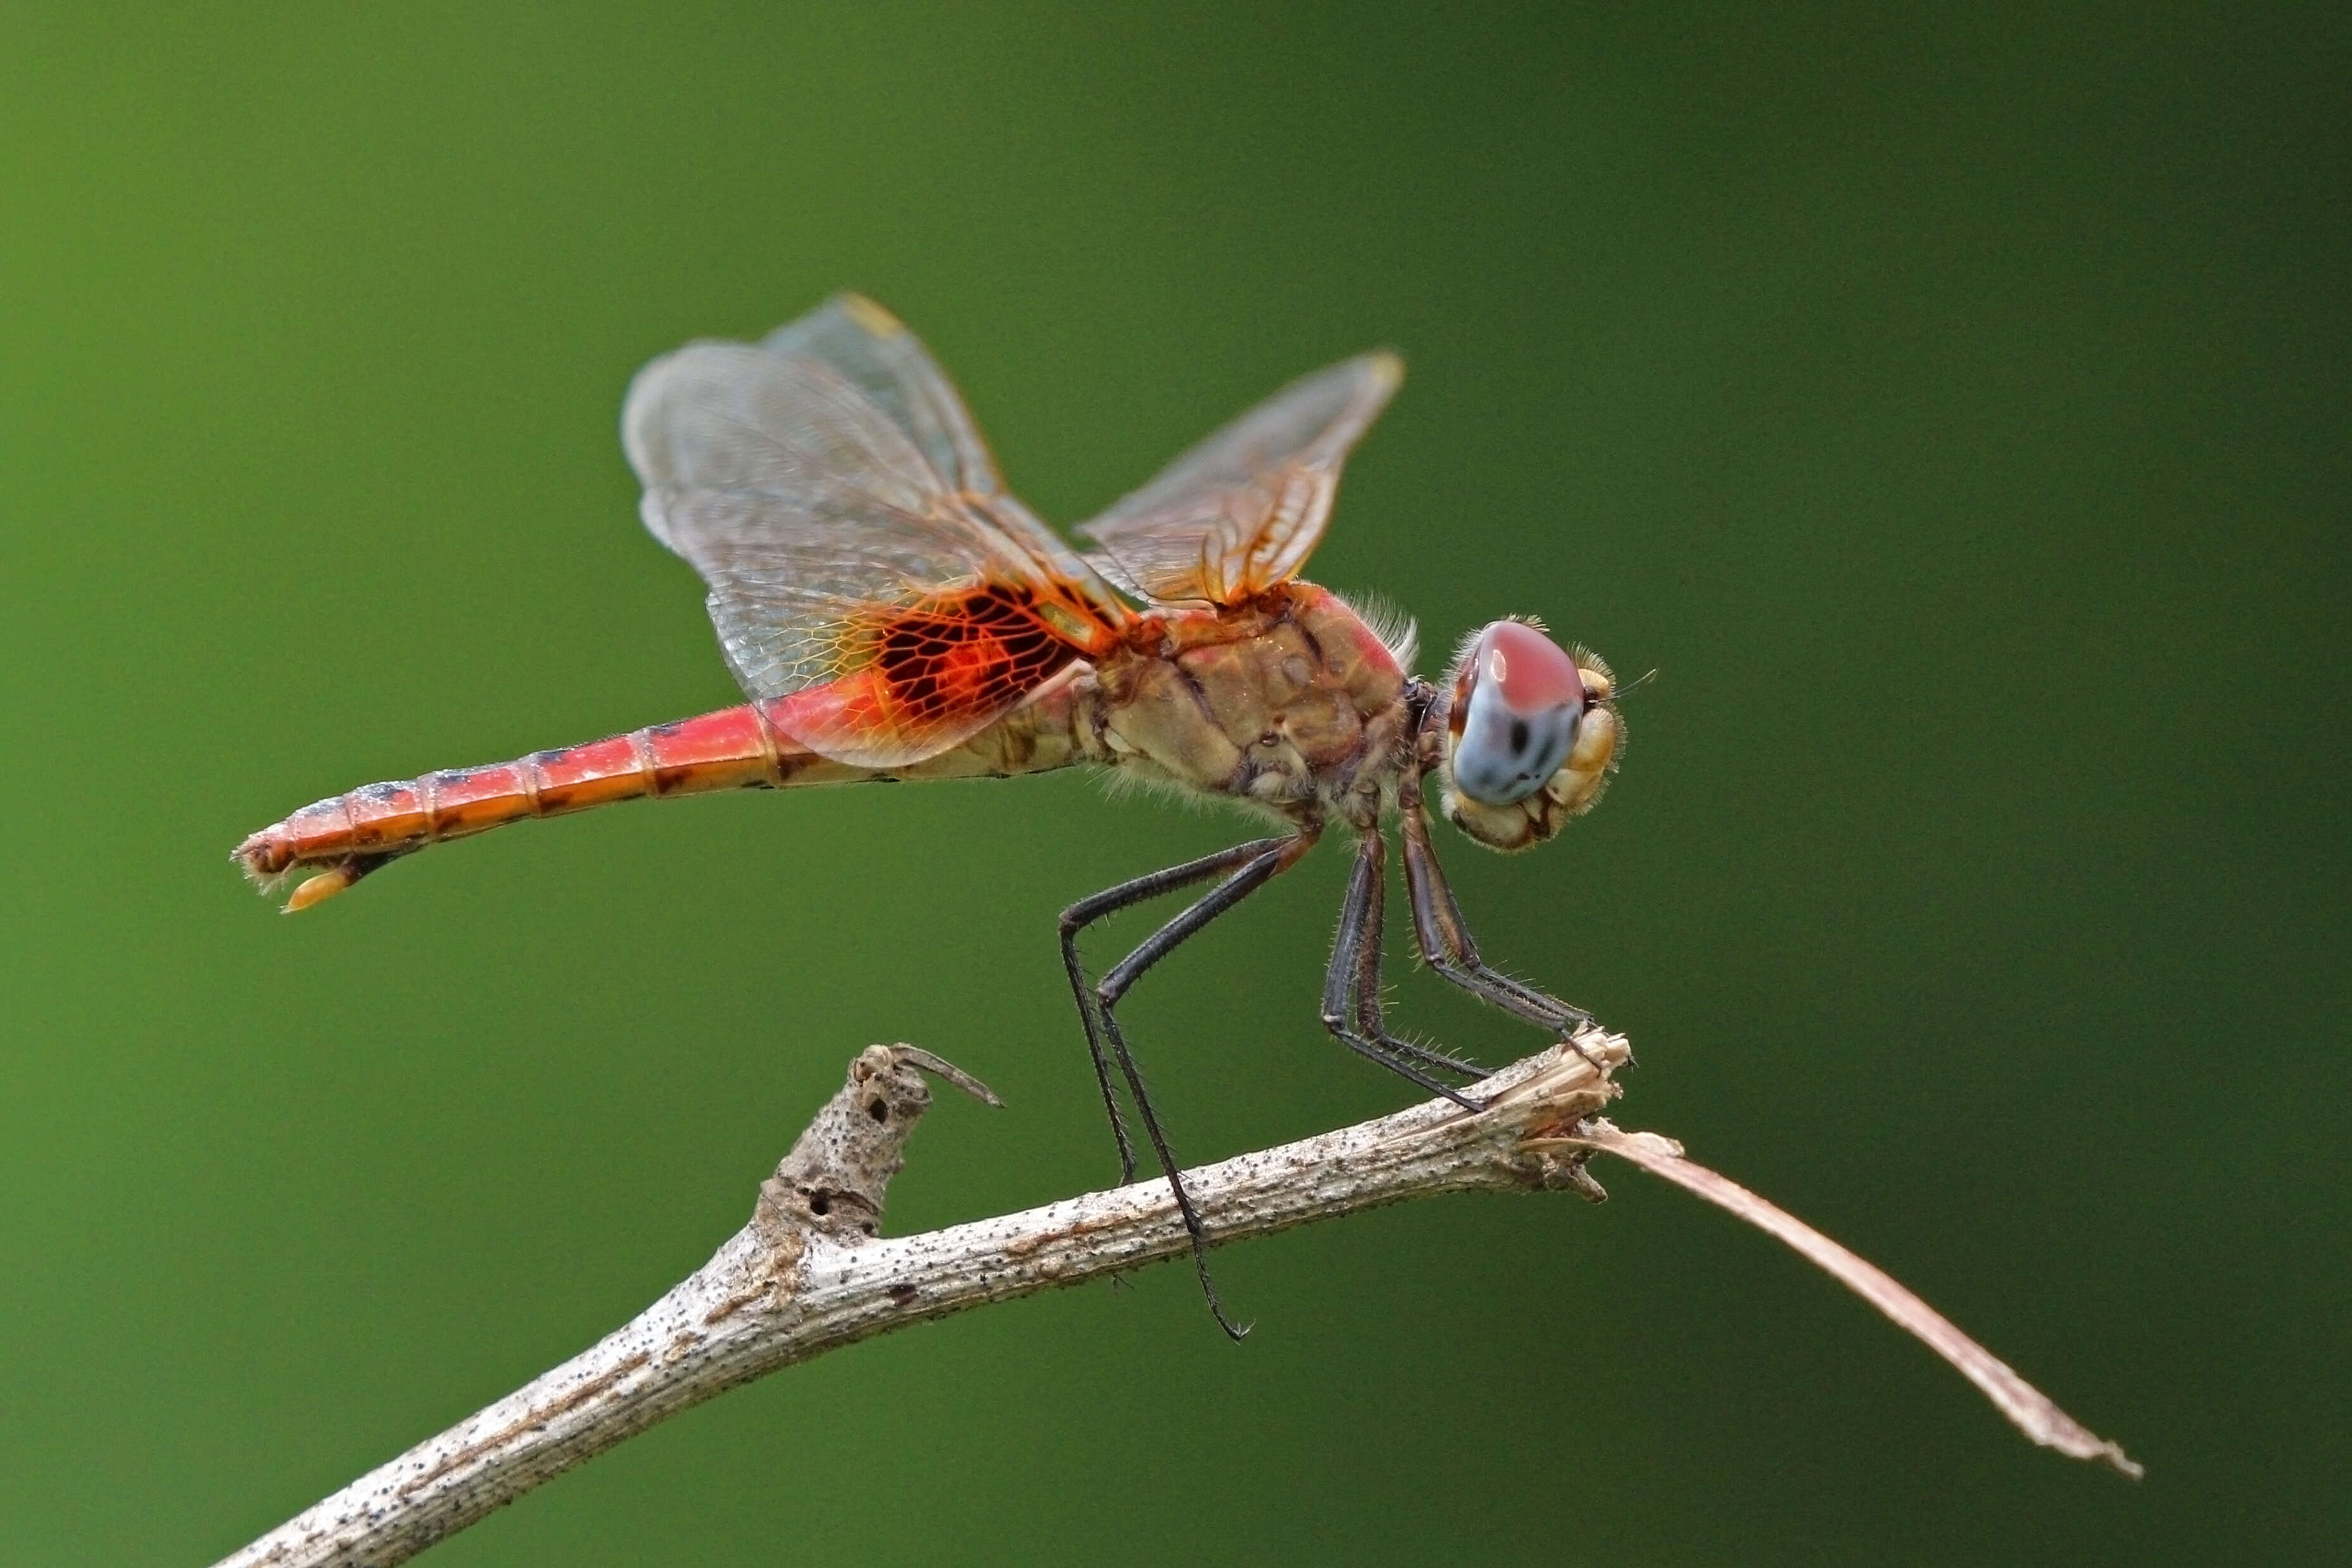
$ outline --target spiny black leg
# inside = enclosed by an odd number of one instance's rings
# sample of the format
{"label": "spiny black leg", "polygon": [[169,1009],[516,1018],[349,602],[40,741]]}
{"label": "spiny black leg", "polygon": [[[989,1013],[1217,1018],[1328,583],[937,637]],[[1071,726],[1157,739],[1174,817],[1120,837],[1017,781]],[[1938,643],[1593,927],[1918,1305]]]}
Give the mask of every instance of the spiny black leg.
{"label": "spiny black leg", "polygon": [[1313,840],[1297,837],[1285,837],[1241,847],[1258,851],[1222,883],[1175,917],[1117,963],[1096,987],[1096,994],[1107,1015],[1143,973],[1181,943],[1300,858]]}
{"label": "spiny black leg", "polygon": [[1207,1264],[1205,1233],[1132,1056],[1115,1018],[1116,1005],[1141,974],[1173,949],[1301,858],[1314,841],[1307,836],[1270,840],[1270,847],[1246,846],[1243,848],[1261,851],[1122,959],[1095,988],[1094,995],[1104,1033],[1128,1082],[1138,1112],[1170,1185],[1187,1231],[1202,1287],[1213,1316],[1229,1336],[1238,1341],[1249,1331],[1228,1319],[1215,1292]]}
{"label": "spiny black leg", "polygon": [[1179,1168],[1144,1086],[1139,1069],[1111,1012],[1106,1009],[1101,1017],[1112,1048],[1129,1085],[1148,1137],[1167,1177],[1190,1241],[1198,1279],[1212,1314],[1224,1333],[1236,1342],[1245,1338],[1252,1325],[1233,1323],[1223,1307],[1206,1261],[1204,1229],[1179,1173]]}
{"label": "spiny black leg", "polygon": [[1479,1077],[1476,1068],[1388,1035],[1382,1026],[1379,1003],[1378,959],[1384,889],[1382,841],[1376,832],[1360,836],[1358,858],[1352,872],[1326,979],[1321,1018],[1327,1029],[1345,1046],[1432,1093],[1475,1111],[1483,1108],[1456,1089],[1429,1076],[1408,1058],[1415,1058],[1444,1070]]}
{"label": "spiny black leg", "polygon": [[1093,990],[1086,982],[1076,942],[1084,927],[1118,910],[1230,870],[1290,841],[1286,837],[1259,840],[1124,882],[1071,905],[1059,917],[1059,941],[1066,969],[1081,1017],[1093,1066],[1119,1152],[1122,1185],[1134,1180],[1136,1157],[1113,1088]]}
{"label": "spiny black leg", "polygon": [[1488,1068],[1386,1033],[1381,978],[1385,881],[1381,862],[1385,844],[1375,842],[1366,914],[1356,963],[1356,992],[1358,1027],[1391,1050],[1423,1063],[1475,1079],[1486,1076]]}
{"label": "spiny black leg", "polygon": [[1417,798],[1405,801],[1401,825],[1407,883],[1419,949],[1429,965],[1455,985],[1539,1027],[1559,1032],[1561,1040],[1591,1060],[1574,1037],[1577,1031],[1593,1021],[1591,1013],[1494,970],[1481,960],[1458,907],[1436,861],[1424,814]]}

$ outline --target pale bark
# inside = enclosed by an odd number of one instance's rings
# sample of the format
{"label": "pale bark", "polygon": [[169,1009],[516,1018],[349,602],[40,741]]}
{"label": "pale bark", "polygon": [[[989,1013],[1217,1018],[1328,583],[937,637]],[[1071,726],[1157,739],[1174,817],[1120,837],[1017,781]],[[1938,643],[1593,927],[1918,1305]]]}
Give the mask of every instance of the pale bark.
{"label": "pale bark", "polygon": [[[564,1470],[677,1412],[783,1366],[910,1323],[1178,1257],[1189,1245],[1166,1181],[1145,1182],[914,1237],[876,1238],[885,1190],[930,1095],[918,1069],[939,1073],[986,1099],[985,1089],[924,1051],[872,1046],[762,1189],[753,1217],[705,1264],[629,1323],[575,1358],[362,1478],[223,1561],[245,1568],[399,1563]],[[1503,1069],[1468,1091],[1486,1104],[1475,1115],[1441,1100],[1310,1139],[1187,1172],[1184,1178],[1214,1245],[1434,1193],[1560,1188],[1602,1197],[1583,1164],[1597,1151],[1623,1157],[1731,1210],[1808,1256],[1958,1366],[2033,1441],[2138,1475],[2121,1449],[2092,1435],[1890,1278],[1740,1187],[1684,1159],[1670,1140],[1616,1130],[1596,1114],[1618,1091],[1608,1075],[1630,1057],[1623,1038],[1595,1030]]]}

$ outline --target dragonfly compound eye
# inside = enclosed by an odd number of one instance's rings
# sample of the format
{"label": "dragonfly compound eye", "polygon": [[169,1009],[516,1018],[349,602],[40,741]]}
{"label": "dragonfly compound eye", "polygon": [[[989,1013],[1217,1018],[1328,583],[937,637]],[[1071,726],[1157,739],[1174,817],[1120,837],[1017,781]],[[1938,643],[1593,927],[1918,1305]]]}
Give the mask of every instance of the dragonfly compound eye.
{"label": "dragonfly compound eye", "polygon": [[1511,853],[1547,840],[1597,802],[1622,752],[1623,730],[1616,707],[1614,681],[1603,661],[1581,648],[1572,658],[1531,624],[1507,620],[1488,626],[1465,645],[1449,677],[1451,696],[1443,774],[1444,813],[1466,836],[1489,847]]}
{"label": "dragonfly compound eye", "polygon": [[1464,796],[1488,806],[1511,805],[1538,792],[1570,756],[1586,708],[1588,691],[1581,673],[1570,655],[1532,626],[1517,621],[1498,621],[1482,630],[1457,668],[1450,762],[1453,783]]}

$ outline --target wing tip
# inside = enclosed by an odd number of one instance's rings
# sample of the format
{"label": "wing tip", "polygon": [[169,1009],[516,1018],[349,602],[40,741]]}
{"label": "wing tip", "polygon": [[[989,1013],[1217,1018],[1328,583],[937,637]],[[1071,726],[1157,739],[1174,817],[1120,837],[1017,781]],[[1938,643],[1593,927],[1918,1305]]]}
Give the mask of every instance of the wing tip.
{"label": "wing tip", "polygon": [[903,321],[887,308],[865,294],[853,289],[845,289],[835,295],[833,304],[858,328],[877,339],[889,339],[905,333],[908,330]]}

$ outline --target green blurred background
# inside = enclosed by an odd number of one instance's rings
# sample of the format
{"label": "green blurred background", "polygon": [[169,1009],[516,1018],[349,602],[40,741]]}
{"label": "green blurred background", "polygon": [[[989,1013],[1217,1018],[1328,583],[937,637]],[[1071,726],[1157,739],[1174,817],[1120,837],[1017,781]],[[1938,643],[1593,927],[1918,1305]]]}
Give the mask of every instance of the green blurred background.
{"label": "green blurred background", "polygon": [[[1113,1165],[1050,935],[1067,900],[1242,836],[1238,819],[1112,798],[1087,778],[634,806],[435,852],[299,921],[281,921],[226,864],[241,834],[342,787],[588,738],[731,700],[691,575],[641,532],[614,423],[635,367],[690,336],[755,334],[849,283],[904,313],[956,375],[1024,494],[1067,523],[1290,375],[1375,342],[1407,352],[1412,379],[1357,461],[1313,578],[1401,600],[1436,651],[1502,610],[1535,612],[1637,673],[1629,763],[1604,808],[1541,853],[1504,861],[1447,836],[1459,889],[1491,954],[1583,1000],[1641,1047],[1621,1121],[1661,1130],[1884,1263],[2150,1468],[2139,1487],[2029,1447],[1951,1373],[1778,1247],[1622,1168],[1601,1210],[1561,1199],[1432,1201],[1226,1252],[1221,1281],[1257,1335],[1229,1346],[1178,1268],[992,1310],[852,1349],[677,1419],[436,1551],[435,1563],[2156,1563],[2343,1561],[2347,1509],[2347,26],[2344,10],[1525,8],[538,7],[9,7],[0,21],[0,712],[9,727],[0,962],[0,1561],[201,1563],[594,1340],[705,1258],[857,1047],[913,1039],[984,1075],[1013,1109],[942,1105],[893,1194],[892,1227],[926,1228],[1099,1185]],[[1395,1108],[1401,1089],[1322,1037],[1313,1010],[1345,858],[1327,852],[1152,976],[1128,1013],[1187,1158],[1204,1160]],[[1538,1042],[1408,969],[1392,932],[1404,1017],[1498,1062]]]}

